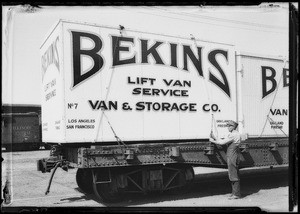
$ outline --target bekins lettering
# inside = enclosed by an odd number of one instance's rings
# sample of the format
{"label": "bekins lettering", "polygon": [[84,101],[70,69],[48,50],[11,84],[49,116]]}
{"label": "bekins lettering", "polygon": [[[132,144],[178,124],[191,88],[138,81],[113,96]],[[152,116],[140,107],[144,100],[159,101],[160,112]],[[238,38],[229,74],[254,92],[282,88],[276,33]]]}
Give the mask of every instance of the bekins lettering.
{"label": "bekins lettering", "polygon": [[42,69],[42,78],[43,78],[46,71],[48,67],[52,64],[54,64],[59,72],[59,60],[58,47],[59,37],[57,37],[52,44],[51,44],[43,55],[41,59]]}
{"label": "bekins lettering", "polygon": [[[274,92],[277,87],[278,84],[275,78],[276,76],[276,71],[273,67],[267,66],[261,66],[262,76],[262,99]],[[283,88],[289,86],[289,70],[285,68],[283,68],[282,72],[283,84]],[[267,86],[267,83],[272,86],[268,89]],[[268,74],[269,72],[269,76]]]}
{"label": "bekins lettering", "polygon": [[[137,54],[129,48],[131,46],[138,42],[140,43],[140,55],[141,57],[139,61],[142,64],[150,64],[149,59],[150,55],[153,59],[155,64],[169,66],[187,71],[190,71],[188,64],[191,62],[197,71],[198,75],[203,78],[202,57],[202,51],[203,47],[196,47],[197,49],[195,54],[190,45],[182,45],[182,53],[178,53],[178,47],[180,44],[156,41],[151,46],[149,40],[145,39],[136,39],[132,37],[116,36],[111,35],[112,66],[114,67],[129,64],[137,64]],[[104,62],[103,56],[101,54],[103,43],[100,37],[95,34],[84,32],[70,31],[72,39],[73,77],[73,83],[72,87],[76,86],[93,75],[98,72],[103,68]],[[208,60],[220,75],[217,77],[209,71],[209,80],[219,87],[229,98],[231,97],[229,84],[224,71],[216,59],[220,55],[225,58],[228,64],[228,51],[219,49],[214,49],[208,53]],[[93,67],[86,71],[82,72],[82,55],[89,56],[93,61]],[[160,46],[168,46],[170,55],[170,64],[166,64],[162,58],[165,55],[160,55],[159,50]],[[93,49],[83,49],[81,43],[84,38],[88,39],[94,43]],[[177,60],[181,55],[183,62],[183,67],[179,68]],[[125,59],[121,59],[120,54],[126,52],[131,56]]]}

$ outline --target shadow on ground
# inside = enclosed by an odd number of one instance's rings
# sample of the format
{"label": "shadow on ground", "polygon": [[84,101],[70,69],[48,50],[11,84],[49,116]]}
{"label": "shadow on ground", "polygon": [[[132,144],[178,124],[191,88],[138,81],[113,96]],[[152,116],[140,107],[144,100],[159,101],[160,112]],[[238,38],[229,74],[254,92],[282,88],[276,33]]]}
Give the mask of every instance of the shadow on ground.
{"label": "shadow on ground", "polygon": [[[89,200],[93,200],[100,204],[104,206],[111,207],[116,207],[139,206],[153,203],[153,204],[166,201],[183,200],[195,198],[199,198],[217,195],[225,195],[231,193],[231,185],[228,179],[227,173],[223,173],[222,176],[195,180],[189,187],[180,190],[176,192],[167,192],[163,193],[157,192],[148,193],[147,195],[141,194],[127,194],[122,202],[116,203],[105,203],[101,201],[93,194],[86,194],[82,196],[66,198],[59,200],[63,203],[80,201]],[[246,197],[256,193],[262,190],[272,189],[280,187],[284,187],[288,186],[288,172],[285,171],[280,173],[274,173],[252,174],[241,175],[241,186],[242,196]],[[76,189],[80,192],[83,192],[78,188]]]}
{"label": "shadow on ground", "polygon": [[[182,189],[175,193],[154,193],[150,193],[146,195],[140,194],[134,194],[126,195],[125,200],[121,202],[113,204],[104,204],[107,206],[111,206],[122,207],[140,205],[152,203],[157,203],[166,201],[181,200],[196,198],[199,198],[217,195],[223,195],[231,193],[231,185],[226,174],[225,175],[216,179],[213,178],[204,180],[196,181],[187,188]],[[256,193],[262,190],[272,189],[280,187],[284,187],[288,186],[288,172],[284,173],[271,174],[245,175],[241,176],[241,185],[242,197],[246,197]]]}

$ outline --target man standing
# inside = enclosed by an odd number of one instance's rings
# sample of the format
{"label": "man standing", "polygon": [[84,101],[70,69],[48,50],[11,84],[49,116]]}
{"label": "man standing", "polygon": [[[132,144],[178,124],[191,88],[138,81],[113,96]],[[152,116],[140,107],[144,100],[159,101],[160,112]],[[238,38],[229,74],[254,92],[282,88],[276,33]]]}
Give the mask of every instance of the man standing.
{"label": "man standing", "polygon": [[227,144],[227,160],[228,170],[229,180],[231,181],[232,187],[232,193],[229,199],[237,199],[241,198],[240,187],[239,168],[239,157],[240,153],[239,146],[241,139],[240,133],[236,130],[238,125],[239,124],[235,122],[231,120],[227,122],[228,129],[230,133],[228,134],[227,138],[223,139],[216,139],[211,132],[210,141],[210,142],[221,145],[223,145]]}

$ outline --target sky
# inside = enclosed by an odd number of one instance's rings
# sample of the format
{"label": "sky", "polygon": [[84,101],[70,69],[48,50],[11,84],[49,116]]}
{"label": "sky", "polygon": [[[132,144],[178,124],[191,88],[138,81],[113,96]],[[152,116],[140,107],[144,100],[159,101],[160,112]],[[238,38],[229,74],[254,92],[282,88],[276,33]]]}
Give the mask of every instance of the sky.
{"label": "sky", "polygon": [[32,9],[22,6],[2,6],[2,20],[3,24],[2,31],[2,104],[28,104],[41,105],[41,65],[40,46],[55,23],[60,19],[116,27],[122,25],[127,29],[186,37],[193,36],[197,39],[234,45],[237,51],[262,55],[288,57],[288,40],[289,34],[288,3],[282,3],[277,7],[269,7],[264,4],[260,6],[236,7],[223,7],[169,6],[165,7],[159,6],[150,7],[138,6],[131,7],[127,6],[87,7],[69,7],[65,6],[49,7],[43,7]]}

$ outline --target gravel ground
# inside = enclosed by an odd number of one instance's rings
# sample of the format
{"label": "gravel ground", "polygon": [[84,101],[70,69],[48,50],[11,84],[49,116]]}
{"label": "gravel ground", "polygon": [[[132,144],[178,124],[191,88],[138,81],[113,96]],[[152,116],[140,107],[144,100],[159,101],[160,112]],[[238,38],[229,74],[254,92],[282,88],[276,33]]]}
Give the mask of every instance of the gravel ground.
{"label": "gravel ground", "polygon": [[17,209],[23,208],[46,207],[50,208],[57,207],[76,207],[80,209],[88,207],[99,208],[106,208],[123,207],[120,209],[129,208],[144,208],[148,209],[157,207],[164,208],[176,207],[178,209],[182,207],[188,208],[215,207],[219,209],[225,209],[231,207],[239,208],[246,207],[257,207],[264,211],[273,212],[288,212],[288,177],[286,168],[278,168],[271,170],[268,167],[262,170],[257,168],[241,170],[241,183],[243,198],[236,200],[227,200],[231,189],[227,176],[227,170],[223,169],[219,169],[198,167],[194,168],[195,174],[195,181],[192,185],[192,188],[187,191],[176,194],[160,194],[154,193],[147,195],[129,195],[123,202],[115,204],[104,204],[96,199],[94,195],[87,195],[81,192],[77,186],[75,179],[76,169],[70,169],[67,173],[60,168],[55,173],[49,195],[44,195],[50,178],[50,173],[41,173],[36,170],[36,160],[43,158],[48,157],[50,151],[41,150],[39,151],[16,152],[10,153],[1,153],[4,160],[2,163],[2,190],[7,179],[11,179],[12,189],[12,197],[11,204],[2,204],[2,210]]}

